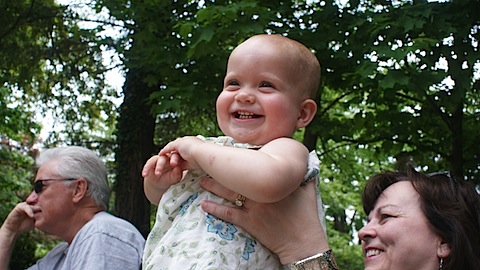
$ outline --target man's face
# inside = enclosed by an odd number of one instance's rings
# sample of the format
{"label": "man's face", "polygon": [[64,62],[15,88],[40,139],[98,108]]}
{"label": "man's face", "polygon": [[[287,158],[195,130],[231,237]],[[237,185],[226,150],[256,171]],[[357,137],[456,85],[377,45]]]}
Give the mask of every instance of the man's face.
{"label": "man's face", "polygon": [[50,161],[40,167],[35,178],[35,182],[47,179],[46,181],[42,181],[42,188],[37,182],[37,190],[32,192],[27,199],[26,202],[31,206],[34,213],[35,225],[38,228],[50,234],[59,235],[65,228],[68,224],[69,217],[75,212],[71,209],[73,205],[72,198],[74,190],[73,187],[67,185],[68,178],[60,176],[55,169],[58,164],[54,161]]}

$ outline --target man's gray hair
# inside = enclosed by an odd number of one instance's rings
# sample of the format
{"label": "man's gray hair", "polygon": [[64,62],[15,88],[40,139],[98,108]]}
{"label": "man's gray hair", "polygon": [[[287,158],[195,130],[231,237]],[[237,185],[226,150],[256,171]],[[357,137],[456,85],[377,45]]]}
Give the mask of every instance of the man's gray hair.
{"label": "man's gray hair", "polygon": [[53,169],[61,178],[75,178],[73,179],[83,178],[87,180],[88,188],[86,195],[92,198],[98,206],[104,210],[108,209],[110,194],[107,177],[107,171],[104,162],[92,150],[78,146],[69,146],[65,147],[61,147],[53,148],[42,151],[35,161],[38,168],[48,162],[53,161],[57,163]]}

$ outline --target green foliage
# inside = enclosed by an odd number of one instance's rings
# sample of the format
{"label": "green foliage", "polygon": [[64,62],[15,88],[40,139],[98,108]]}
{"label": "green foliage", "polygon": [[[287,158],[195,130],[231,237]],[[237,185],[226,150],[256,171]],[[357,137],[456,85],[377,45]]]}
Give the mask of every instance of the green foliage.
{"label": "green foliage", "polygon": [[[0,221],[4,220],[16,204],[24,200],[32,190],[30,180],[33,175],[32,169],[33,159],[14,146],[2,143],[0,146]],[[19,238],[16,244],[15,250],[11,260],[11,269],[24,269],[29,266],[35,261],[34,257],[35,243],[30,236],[32,234],[26,234]]]}
{"label": "green foliage", "polygon": [[20,236],[15,244],[10,263],[10,270],[19,269],[25,269],[34,264],[38,260],[44,257],[47,253],[49,251],[57,245],[60,241],[54,237],[43,232],[38,230],[33,230]]}
{"label": "green foliage", "polygon": [[31,237],[32,233],[28,233],[20,236],[17,241],[10,261],[10,270],[21,270],[26,269],[30,266],[36,261],[35,256],[35,243]]}
{"label": "green foliage", "polygon": [[29,144],[33,143],[35,135],[34,134],[39,131],[39,125],[31,121],[32,113],[23,110],[19,103],[20,101],[10,93],[8,89],[0,86],[0,136],[3,137]]}
{"label": "green foliage", "polygon": [[340,269],[357,270],[364,270],[363,263],[362,263],[364,256],[362,251],[359,245],[352,244],[350,241],[350,236],[346,234],[342,234],[332,228],[327,229],[329,245],[333,248],[334,255],[337,263]]}
{"label": "green foliage", "polygon": [[353,144],[345,144],[341,145],[333,141],[329,141],[321,144],[319,148],[326,151],[318,153],[321,161],[321,179],[320,190],[325,207],[325,211],[327,222],[327,235],[330,246],[334,251],[340,269],[363,269],[363,254],[361,250],[359,239],[356,236],[359,229],[363,227],[366,217],[361,204],[361,195],[365,181],[370,176],[384,170],[393,170],[393,164],[388,161],[388,157],[377,151],[372,156],[372,150],[376,144],[355,145]]}
{"label": "green foliage", "polygon": [[65,126],[63,130],[58,130],[44,143],[51,144],[67,136],[71,142],[79,142],[91,139],[90,135],[93,131],[102,132],[112,127],[115,119],[115,107],[111,99],[118,96],[115,90],[105,84],[104,77],[107,70],[102,61],[102,49],[111,43],[109,39],[103,39],[99,32],[103,29],[94,27],[89,29],[79,27],[79,23],[84,20],[77,14],[77,10],[57,5],[54,0],[30,1],[24,0],[20,1],[0,1],[1,12],[0,21],[3,27],[0,31],[0,85],[10,92],[9,98],[15,97],[14,103],[20,110],[21,114],[30,113],[26,120],[36,113],[45,117],[47,112],[53,113],[52,120]]}
{"label": "green foliage", "polygon": [[25,198],[31,191],[31,185],[29,180],[32,178],[33,174],[30,167],[33,165],[33,161],[30,157],[11,149],[4,145],[0,145],[0,211],[1,219],[3,220],[14,206]]}

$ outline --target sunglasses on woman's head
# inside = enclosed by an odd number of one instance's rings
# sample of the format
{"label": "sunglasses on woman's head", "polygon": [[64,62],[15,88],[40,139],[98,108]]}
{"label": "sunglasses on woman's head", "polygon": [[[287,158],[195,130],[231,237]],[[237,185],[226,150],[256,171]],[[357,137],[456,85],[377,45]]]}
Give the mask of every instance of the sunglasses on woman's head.
{"label": "sunglasses on woman's head", "polygon": [[45,186],[43,182],[46,181],[72,181],[77,179],[71,178],[67,178],[65,179],[41,179],[37,180],[33,183],[34,187],[34,190],[36,194],[42,193],[40,192],[42,191],[44,186]]}
{"label": "sunglasses on woman's head", "polygon": [[430,177],[442,177],[447,178],[450,184],[452,191],[456,191],[456,186],[457,182],[454,176],[452,175],[450,171],[439,171],[441,172],[436,172],[430,173],[425,176]]}

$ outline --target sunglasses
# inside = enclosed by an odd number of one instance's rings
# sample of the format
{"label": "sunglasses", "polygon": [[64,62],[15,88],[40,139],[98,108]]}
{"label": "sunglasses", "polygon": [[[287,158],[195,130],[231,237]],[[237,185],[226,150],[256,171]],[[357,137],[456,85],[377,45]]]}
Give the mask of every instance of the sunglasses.
{"label": "sunglasses", "polygon": [[65,179],[41,179],[37,180],[33,183],[34,187],[33,191],[34,190],[36,194],[38,194],[42,192],[44,186],[45,186],[43,182],[46,181],[73,181],[78,179],[71,178],[67,178]]}
{"label": "sunglasses", "polygon": [[453,176],[450,171],[442,171],[440,172],[436,172],[430,173],[425,176],[430,177],[443,177],[448,179],[450,186],[453,191],[456,191],[456,187],[457,183],[456,179]]}

